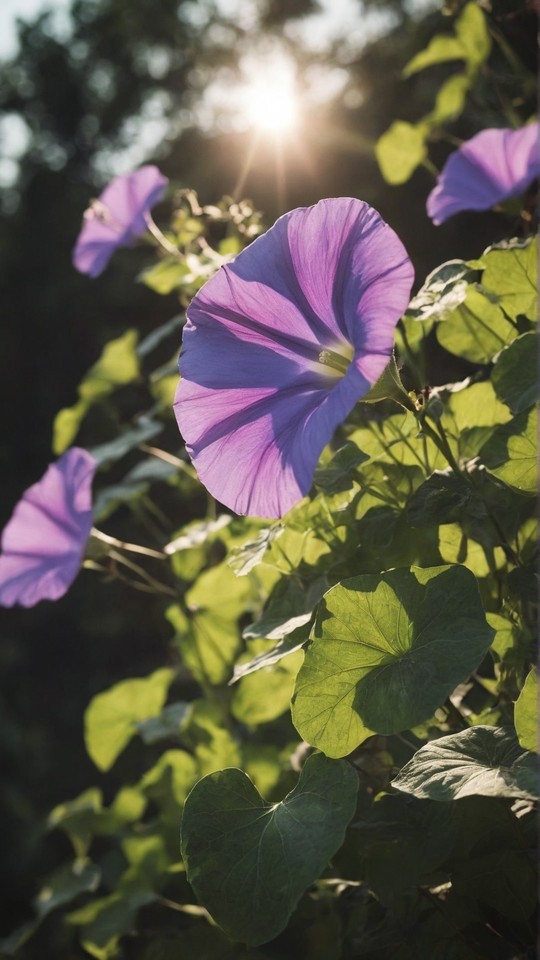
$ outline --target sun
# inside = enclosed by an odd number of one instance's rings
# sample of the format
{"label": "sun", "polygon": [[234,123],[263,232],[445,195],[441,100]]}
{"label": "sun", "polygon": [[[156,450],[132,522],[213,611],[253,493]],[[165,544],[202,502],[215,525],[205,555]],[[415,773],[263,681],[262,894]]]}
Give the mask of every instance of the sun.
{"label": "sun", "polygon": [[246,119],[250,125],[259,131],[277,135],[290,131],[295,125],[298,119],[298,107],[294,85],[290,77],[272,78],[268,77],[255,80],[245,88],[244,107]]}

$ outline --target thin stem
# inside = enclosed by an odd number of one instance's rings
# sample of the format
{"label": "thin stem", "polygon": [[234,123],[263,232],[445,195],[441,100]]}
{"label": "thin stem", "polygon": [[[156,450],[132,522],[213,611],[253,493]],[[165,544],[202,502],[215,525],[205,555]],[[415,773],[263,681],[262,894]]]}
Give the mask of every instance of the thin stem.
{"label": "thin stem", "polygon": [[146,452],[172,465],[177,467],[185,472],[192,478],[196,478],[196,470],[187,463],[184,460],[156,447],[148,445],[143,443],[139,445],[139,449],[144,452]]}
{"label": "thin stem", "polygon": [[171,243],[158,227],[149,213],[145,214],[145,220],[149,231],[163,249],[168,253],[178,259],[183,260],[183,256],[175,245]]}
{"label": "thin stem", "polygon": [[123,541],[106,534],[92,526],[91,534],[94,538],[116,548],[162,560],[167,559],[167,555],[162,551],[158,551],[139,545]]}
{"label": "thin stem", "polygon": [[402,321],[398,329],[403,342],[404,349],[406,356],[406,361],[411,369],[417,380],[417,384],[420,385],[424,382],[422,357],[420,357],[420,363],[418,363],[410,345],[406,331],[405,325]]}
{"label": "thin stem", "polygon": [[[177,599],[177,593],[171,588],[157,580],[149,574],[142,568],[114,550],[111,550],[109,555],[112,560],[127,567],[141,577],[144,582],[148,585],[145,589],[152,588],[153,592],[164,594]],[[139,588],[143,589],[143,584],[139,584]]]}
{"label": "thin stem", "polygon": [[425,419],[420,423],[421,430],[428,436],[443,455],[453,470],[456,474],[462,476],[460,469],[449,446],[446,436],[442,427],[437,422],[437,432],[427,423]]}
{"label": "thin stem", "polygon": [[431,173],[434,178],[437,179],[439,175],[439,171],[430,159],[426,157],[422,162],[422,166],[430,173]]}

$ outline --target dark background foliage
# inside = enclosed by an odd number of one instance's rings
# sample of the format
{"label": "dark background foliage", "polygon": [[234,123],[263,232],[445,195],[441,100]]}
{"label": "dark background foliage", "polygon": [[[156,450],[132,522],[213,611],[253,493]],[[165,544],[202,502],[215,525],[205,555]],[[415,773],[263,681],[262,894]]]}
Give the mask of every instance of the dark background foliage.
{"label": "dark background foliage", "polygon": [[[30,22],[19,22],[19,53],[4,66],[0,83],[0,110],[23,117],[30,134],[15,182],[5,191],[0,229],[2,317],[0,339],[2,356],[0,458],[3,487],[0,521],[3,527],[23,489],[40,477],[50,459],[51,426],[57,410],[74,402],[77,385],[107,340],[134,323],[147,332],[178,310],[174,297],[158,297],[132,279],[145,258],[142,251],[121,251],[103,277],[94,282],[76,273],[69,259],[84,208],[109,178],[115,153],[140,142],[138,163],[153,160],[177,185],[193,187],[206,203],[234,190],[251,143],[252,132],[200,131],[192,113],[205,83],[221,65],[235,72],[240,50],[264,37],[281,38],[301,64],[339,64],[348,74],[347,88],[338,100],[306,111],[293,141],[283,145],[287,195],[278,197],[273,146],[261,139],[241,191],[263,211],[267,224],[286,209],[336,195],[358,196],[375,206],[401,236],[415,264],[418,280],[445,258],[478,256],[487,243],[509,231],[496,216],[466,217],[435,229],[424,214],[425,200],[434,180],[430,171],[420,167],[408,185],[392,188],[384,183],[372,152],[373,144],[395,118],[415,121],[430,108],[442,77],[453,69],[449,64],[403,81],[402,64],[447,23],[437,8],[421,15],[400,0],[359,0],[355,36],[373,11],[385,16],[385,29],[376,40],[351,47],[343,37],[322,58],[284,34],[285,28],[317,9],[316,0],[260,0],[258,23],[249,30],[225,18],[212,4],[172,0],[74,0],[69,39],[58,40],[47,12]],[[50,807],[96,781],[110,794],[120,773],[97,777],[82,744],[82,714],[91,696],[123,677],[141,675],[165,662],[167,653],[167,627],[149,621],[145,602],[117,584],[105,591],[85,573],[64,600],[58,605],[43,604],[31,611],[4,611],[0,652],[3,692],[0,704],[0,761],[3,772],[0,825],[4,885],[2,929],[6,933],[25,917],[41,876],[65,854],[58,836],[43,843],[43,820]],[[496,0],[494,7],[502,29],[529,67],[535,67],[535,22],[532,10],[517,0]],[[495,87],[486,76],[456,127],[456,136],[468,137],[484,126],[505,124]],[[157,105],[166,124],[164,140],[145,156],[143,132]],[[510,96],[517,80],[501,59],[500,78]],[[451,147],[436,143],[432,157],[439,166]],[[452,378],[453,372],[441,366],[439,383]],[[122,764],[133,763],[129,750]]]}

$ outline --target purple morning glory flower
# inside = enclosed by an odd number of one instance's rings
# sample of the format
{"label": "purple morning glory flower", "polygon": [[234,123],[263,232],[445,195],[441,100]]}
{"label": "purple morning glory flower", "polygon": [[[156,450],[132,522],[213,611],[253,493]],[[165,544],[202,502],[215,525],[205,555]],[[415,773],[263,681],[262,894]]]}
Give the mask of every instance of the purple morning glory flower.
{"label": "purple morning glory flower", "polygon": [[85,212],[83,225],[73,253],[73,264],[79,272],[95,277],[102,273],[115,250],[120,247],[128,245],[147,230],[147,217],[150,210],[160,199],[168,182],[155,165],[147,165],[128,175],[116,177]]}
{"label": "purple morning glory flower", "polygon": [[280,218],[273,227],[209,280],[190,303],[179,364],[181,376],[175,400],[176,419],[201,481],[217,499],[239,513],[267,517],[280,517],[309,490],[319,455],[337,427],[380,375],[392,354],[394,327],[408,303],[414,268],[400,240],[374,209],[357,199],[324,199],[313,207],[296,209]]}
{"label": "purple morning glory flower", "polygon": [[10,607],[16,604],[29,607],[44,599],[55,600],[64,595],[78,573],[92,525],[92,501],[91,488],[96,466],[94,458],[83,449],[73,447],[48,468],[43,477],[24,493],[2,534],[0,562],[0,606]]}
{"label": "purple morning glory flower", "polygon": [[539,124],[533,123],[517,130],[507,129],[486,129],[467,141],[449,157],[427,201],[427,213],[436,225],[441,224],[454,214],[463,210],[486,210],[508,197],[522,193],[540,173],[540,156],[538,146]]}

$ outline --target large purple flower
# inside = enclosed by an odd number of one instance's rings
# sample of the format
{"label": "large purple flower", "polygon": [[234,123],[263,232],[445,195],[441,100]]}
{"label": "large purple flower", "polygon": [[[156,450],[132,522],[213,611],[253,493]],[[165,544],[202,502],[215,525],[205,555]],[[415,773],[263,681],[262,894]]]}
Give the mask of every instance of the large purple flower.
{"label": "large purple flower", "polygon": [[1,545],[3,552],[0,558],[0,606],[10,607],[17,603],[29,607],[44,599],[56,600],[66,592],[78,573],[92,525],[92,502],[91,487],[96,467],[95,459],[85,450],[73,447],[47,469],[43,477],[23,494],[3,532]]}
{"label": "large purple flower", "polygon": [[521,193],[540,173],[540,156],[538,146],[539,124],[534,123],[517,130],[505,129],[486,129],[466,142],[450,156],[438,178],[437,184],[427,199],[427,213],[435,224],[439,225],[456,213],[465,210],[486,210],[508,197]]}
{"label": "large purple flower", "polygon": [[355,198],[326,199],[311,207],[296,209],[280,218],[275,225],[206,283],[190,304],[179,365],[181,377],[174,404],[178,423],[202,482],[217,499],[239,513],[268,517],[281,516],[310,489],[318,457],[336,429],[385,368],[392,351],[394,328],[408,302],[414,271],[401,241],[373,208]]}
{"label": "large purple flower", "polygon": [[114,251],[118,248],[129,244],[147,230],[147,216],[150,210],[160,199],[168,182],[155,165],[147,165],[128,175],[116,177],[85,212],[83,225],[73,253],[73,263],[77,270],[92,277],[98,276],[105,268]]}

